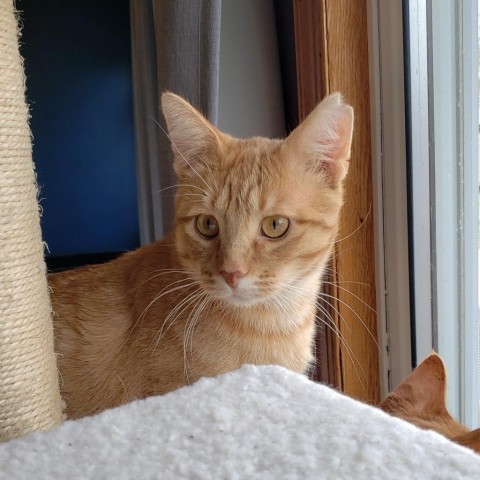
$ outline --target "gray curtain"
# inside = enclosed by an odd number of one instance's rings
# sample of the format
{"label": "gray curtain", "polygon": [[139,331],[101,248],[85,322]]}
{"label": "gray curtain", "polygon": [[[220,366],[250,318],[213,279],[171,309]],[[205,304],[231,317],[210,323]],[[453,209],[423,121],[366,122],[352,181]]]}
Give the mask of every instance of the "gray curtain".
{"label": "gray curtain", "polygon": [[132,67],[133,73],[135,124],[137,139],[137,166],[141,243],[149,243],[163,236],[172,226],[174,202],[173,197],[174,189],[162,190],[175,184],[172,162],[172,152],[168,139],[161,129],[167,129],[160,109],[159,100],[162,92],[168,90],[183,96],[205,114],[215,124],[217,120],[219,75],[221,0],[131,0],[132,44]]}

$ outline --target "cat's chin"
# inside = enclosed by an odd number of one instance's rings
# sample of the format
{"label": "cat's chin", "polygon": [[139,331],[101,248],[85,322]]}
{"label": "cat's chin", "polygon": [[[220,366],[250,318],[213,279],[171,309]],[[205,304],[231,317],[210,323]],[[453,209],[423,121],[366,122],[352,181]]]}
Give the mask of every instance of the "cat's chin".
{"label": "cat's chin", "polygon": [[227,287],[223,288],[217,288],[213,289],[209,288],[204,288],[211,298],[219,302],[228,307],[243,308],[248,308],[258,306],[269,301],[270,295],[259,295],[258,292],[252,292],[247,289],[242,288],[238,289],[231,289]]}
{"label": "cat's chin", "polygon": [[221,302],[226,305],[230,307],[234,307],[245,308],[253,307],[265,302],[266,300],[265,298],[253,296],[245,292],[234,290],[233,289],[230,293],[217,295],[211,295]]}
{"label": "cat's chin", "polygon": [[242,308],[249,308],[257,306],[262,303],[264,303],[264,300],[260,299],[246,299],[238,297],[233,296],[226,298],[222,298],[222,302],[226,304],[231,307]]}

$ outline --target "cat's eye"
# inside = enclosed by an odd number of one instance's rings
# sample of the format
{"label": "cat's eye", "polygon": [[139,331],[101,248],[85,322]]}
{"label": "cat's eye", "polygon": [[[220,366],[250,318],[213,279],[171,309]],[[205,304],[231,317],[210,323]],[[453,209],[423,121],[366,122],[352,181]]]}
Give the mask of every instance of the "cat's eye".
{"label": "cat's eye", "polygon": [[195,225],[198,232],[203,236],[207,238],[213,238],[217,236],[219,231],[218,221],[211,215],[198,215],[195,220]]}
{"label": "cat's eye", "polygon": [[289,219],[281,216],[271,216],[264,218],[261,224],[261,231],[263,235],[269,238],[274,239],[279,238],[285,235],[289,229],[290,223]]}

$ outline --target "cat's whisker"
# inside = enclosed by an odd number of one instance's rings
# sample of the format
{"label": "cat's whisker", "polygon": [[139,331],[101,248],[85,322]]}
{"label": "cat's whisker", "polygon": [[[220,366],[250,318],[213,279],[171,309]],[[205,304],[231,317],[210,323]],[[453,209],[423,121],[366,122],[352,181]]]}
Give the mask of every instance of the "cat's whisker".
{"label": "cat's whisker", "polygon": [[338,239],[330,243],[337,244],[353,236],[354,235],[365,225],[366,221],[370,214],[371,212],[372,206],[370,203],[369,209],[364,219],[360,225],[350,234],[340,239]]}
{"label": "cat's whisker", "polygon": [[218,181],[217,176],[209,163],[205,161],[206,160],[198,155],[196,155],[193,157],[197,163],[201,163],[204,169],[205,168],[210,174],[210,179],[213,183],[213,185],[216,191],[219,191],[219,186],[217,182]]}
{"label": "cat's whisker", "polygon": [[159,271],[154,275],[145,280],[138,285],[131,289],[128,293],[131,293],[145,284],[160,276],[170,274],[176,273],[181,274],[193,274],[193,272],[191,272],[186,269],[166,269]]}
{"label": "cat's whisker", "polygon": [[[165,295],[169,294],[175,291],[197,284],[198,282],[194,279],[187,277],[188,278],[183,278],[170,283],[157,293],[154,297],[145,308],[139,317],[144,317],[149,308],[157,301]],[[178,284],[183,282],[190,282],[184,285],[179,285],[175,287],[170,289],[174,285]]]}
{"label": "cat's whisker", "polygon": [[[351,332],[351,328],[350,327],[338,309],[336,308],[332,302],[325,300],[328,298],[333,300],[331,301],[338,301],[351,311],[357,318],[374,341],[379,351],[381,350],[377,341],[373,334],[366,324],[354,309],[347,303],[341,299],[335,296],[329,294],[325,292],[319,291],[318,296],[320,298],[324,301],[326,301],[329,306],[334,309],[344,323],[347,329]],[[307,291],[301,287],[288,284],[283,284],[287,289],[288,287],[291,291],[294,289],[298,291]],[[354,294],[348,290],[342,287],[338,286],[337,287],[350,293],[360,301],[370,308],[373,312],[377,313],[376,312],[358,297]],[[331,282],[322,282],[325,284],[334,284]]]}
{"label": "cat's whisker", "polygon": [[346,247],[344,243],[343,245],[336,245],[332,252],[331,259],[332,260],[336,260],[338,256],[339,257],[344,255],[348,252],[355,251],[354,248],[350,247],[351,246]]}
{"label": "cat's whisker", "polygon": [[340,342],[341,347],[344,348],[349,358],[356,373],[358,379],[363,389],[367,388],[366,387],[361,378],[358,370],[357,365],[360,369],[366,382],[368,383],[368,378],[364,369],[357,357],[341,332],[339,328],[335,323],[333,319],[327,310],[323,307],[319,305],[319,308],[324,315],[330,320],[331,324],[327,322],[317,314],[315,318],[320,321],[335,334]]}
{"label": "cat's whisker", "polygon": [[309,378],[313,380],[314,378],[315,372],[319,363],[319,359],[317,357],[317,343],[316,339],[312,342],[313,354],[313,360],[309,362],[309,364],[305,373],[308,377]]}
{"label": "cat's whisker", "polygon": [[[190,293],[173,309],[172,309],[164,320],[160,329],[158,333],[155,337],[152,343],[154,346],[152,351],[152,355],[153,355],[160,341],[170,328],[175,322],[182,314],[203,292],[199,287],[196,290]],[[167,325],[167,328],[164,326]]]}
{"label": "cat's whisker", "polygon": [[[279,285],[283,286],[285,290],[296,298],[300,299],[304,297],[304,292],[297,291],[290,288],[291,286],[288,284],[281,284]],[[290,307],[290,302],[294,300],[281,291],[278,291],[276,295],[281,297],[282,298],[287,302],[287,306]]]}
{"label": "cat's whisker", "polygon": [[353,308],[344,301],[337,297],[327,294],[324,292],[319,292],[319,297],[327,297],[339,302],[351,311],[363,326],[370,336],[374,342],[377,347],[378,351],[382,351],[375,337],[368,326],[366,324],[363,320]]}
{"label": "cat's whisker", "polygon": [[196,197],[205,198],[205,196],[201,194],[195,193],[185,193],[183,194],[177,194],[166,196],[169,197],[177,198],[180,197],[192,197],[192,196]]}
{"label": "cat's whisker", "polygon": [[[188,373],[189,369],[188,360],[188,343],[189,337],[198,319],[202,312],[205,305],[209,300],[207,292],[202,294],[199,298],[193,307],[188,317],[185,325],[184,334],[184,340],[183,344],[184,352],[184,370],[185,380],[186,384],[189,384],[189,377]],[[193,359],[193,337],[192,339],[192,361]]]}
{"label": "cat's whisker", "polygon": [[[326,316],[330,322],[338,331],[338,335],[344,339],[345,337],[340,327],[335,320],[332,315],[326,307],[317,302],[316,302],[315,306],[316,306],[318,311]],[[324,299],[328,306],[334,309],[338,314],[340,319],[345,325],[350,334],[351,331],[347,322],[338,312],[332,304]],[[317,316],[318,318],[318,313]]]}
{"label": "cat's whisker", "polygon": [[336,285],[346,284],[350,284],[363,286],[370,287],[371,285],[367,283],[363,282],[352,281],[342,280],[338,281],[323,281],[322,284],[328,284],[338,286]]}
{"label": "cat's whisker", "polygon": [[280,300],[280,299],[284,298],[281,292],[278,292],[277,295],[272,298],[273,303],[287,316],[289,315],[289,313],[286,309],[286,308]]}
{"label": "cat's whisker", "polygon": [[183,289],[187,289],[191,288],[197,282],[192,282],[192,283],[185,285],[178,286],[172,289],[165,292],[161,295],[158,295],[152,300],[138,317],[132,327],[130,327],[128,333],[125,338],[123,345],[125,345],[130,337],[137,327],[138,323],[142,320],[142,324],[145,317],[150,307],[160,298],[165,295],[167,295],[175,291]]}
{"label": "cat's whisker", "polygon": [[[331,263],[327,263],[329,264],[325,265],[323,273],[324,275],[326,274],[331,276],[332,277],[343,279],[344,277],[343,275],[336,271],[333,267]],[[331,255],[333,256],[329,259],[332,260],[334,259],[336,255]]]}
{"label": "cat's whisker", "polygon": [[[159,331],[156,337],[158,343],[162,337],[179,317],[202,292],[201,288],[197,288],[192,292],[191,292],[180,301],[168,314],[165,318]],[[168,327],[164,330],[165,325]],[[173,319],[170,321],[171,317]]]}
{"label": "cat's whisker", "polygon": [[192,324],[190,331],[191,332],[186,332],[190,334],[190,350],[192,358],[193,358],[193,332],[196,325],[196,324],[200,318],[200,315],[205,307],[208,305],[209,309],[210,312],[210,308],[212,304],[212,301],[208,294],[205,294],[205,298],[195,318],[195,320]]}
{"label": "cat's whisker", "polygon": [[279,301],[280,308],[285,312],[288,323],[290,330],[294,331],[298,323],[294,322],[297,317],[296,313],[292,305],[289,304],[290,301],[291,300],[285,297],[282,297]]}
{"label": "cat's whisker", "polygon": [[[336,335],[339,340],[341,345],[345,350],[355,370],[360,383],[364,389],[366,388],[360,377],[356,364],[357,364],[361,371],[366,381],[367,381],[367,377],[365,372],[361,364],[351,348],[348,344],[346,340],[341,331],[328,311],[323,306],[316,302],[317,307],[328,319],[331,323],[328,323],[322,318],[315,314],[315,318],[323,323],[327,327]],[[296,306],[301,307],[295,300],[291,300],[292,303],[296,304]],[[348,329],[348,325],[338,311],[337,311],[344,322]],[[329,304],[333,309],[334,307],[330,303]],[[298,290],[302,290],[299,286]],[[293,290],[292,293],[295,293]],[[302,292],[295,292],[300,293]]]}
{"label": "cat's whisker", "polygon": [[346,280],[344,276],[331,266],[326,266],[323,273],[323,277],[327,276],[327,279],[323,278],[322,280],[322,284],[325,284],[328,280],[332,283],[351,283],[363,285],[368,285],[363,283],[349,280]]}
{"label": "cat's whisker", "polygon": [[[335,330],[341,344],[345,349],[356,372],[358,378],[363,388],[366,389],[361,379],[355,364],[355,360],[361,370],[366,381],[368,381],[367,376],[360,362],[357,358],[352,349],[348,344],[340,329],[336,324],[333,318],[326,308],[317,301],[316,302],[317,308],[330,320],[331,324],[335,326]],[[339,298],[328,295],[321,291],[318,298],[327,303],[338,315],[340,319],[351,334],[351,329],[347,321],[339,311],[327,297],[331,298],[333,302]],[[359,318],[360,321],[369,333],[371,333],[363,321]],[[355,314],[355,313],[346,303],[345,305]],[[317,314],[316,318],[320,319]]]}
{"label": "cat's whisker", "polygon": [[[202,199],[206,198],[203,195],[194,193],[187,193],[183,194],[165,195],[162,196],[162,198],[170,198],[189,197],[200,197],[198,198]],[[203,202],[202,203],[203,205]]]}
{"label": "cat's whisker", "polygon": [[[124,346],[131,335],[135,330],[140,320],[142,320],[142,323],[148,311],[154,303],[162,297],[171,293],[178,290],[185,288],[190,288],[198,282],[194,281],[192,282],[190,278],[185,278],[171,283],[162,289],[154,298],[145,308],[142,312],[137,318],[132,327],[131,326],[123,344]],[[173,289],[167,290],[169,287],[182,281],[188,281],[191,283],[174,287]]]}
{"label": "cat's whisker", "polygon": [[128,401],[129,396],[127,388],[125,383],[118,373],[116,371],[115,373],[116,377],[118,378],[123,388],[125,395],[125,397]]}
{"label": "cat's whisker", "polygon": [[195,283],[196,282],[198,283],[196,279],[192,277],[186,276],[184,278],[178,279],[170,283],[164,287],[160,290],[157,295],[159,295],[163,293],[163,292],[167,290],[174,285],[184,282],[191,282]]}
{"label": "cat's whisker", "polygon": [[332,282],[324,282],[324,283],[332,285],[334,285],[341,290],[351,295],[374,313],[376,314],[377,313],[375,309],[368,304],[358,296],[346,288],[343,287],[339,285]]}
{"label": "cat's whisker", "polygon": [[[140,315],[134,325],[134,329],[140,319],[144,319],[149,309],[161,298],[166,295],[176,291],[190,287],[197,284],[197,281],[188,278],[179,280],[173,282],[167,286],[162,289],[150,302],[145,308]],[[182,282],[186,281],[190,281],[185,285],[180,285],[173,288],[168,290],[168,288],[173,285]]]}
{"label": "cat's whisker", "polygon": [[208,196],[208,194],[205,190],[198,186],[193,184],[174,184],[176,185],[171,185],[160,189],[152,193],[157,194],[159,194],[165,191],[170,189],[182,187],[189,188],[193,188],[199,190],[203,193],[203,196]]}
{"label": "cat's whisker", "polygon": [[[355,355],[353,351],[346,341],[341,331],[334,321],[332,317],[328,311],[321,305],[317,303],[316,305],[319,310],[328,318],[331,324],[327,323],[324,319],[318,316],[318,313],[315,317],[333,331],[338,338],[341,344],[345,349],[357,373],[360,382],[364,388],[365,388],[359,375],[354,361],[355,360],[364,375],[365,379],[368,379],[363,368]],[[302,307],[300,306],[296,300],[290,299],[289,300],[292,304],[298,308]],[[291,292],[299,294],[302,292]]]}
{"label": "cat's whisker", "polygon": [[[195,321],[195,322],[192,326],[190,337],[191,341],[190,349],[192,358],[193,360],[193,336],[195,327],[198,322],[200,318],[201,311],[198,315],[198,317]],[[207,295],[205,307],[206,306],[208,305],[208,310],[205,314],[205,318],[208,318],[211,308],[214,302],[213,302],[211,298]]]}
{"label": "cat's whisker", "polygon": [[188,369],[189,371],[188,362],[188,342],[189,336],[192,336],[191,341],[191,349],[192,361],[193,359],[193,330],[205,306],[209,301],[208,294],[204,293],[199,299],[194,306],[190,315],[186,322],[184,333],[184,369],[185,381],[187,385],[191,382],[189,380]]}
{"label": "cat's whisker", "polygon": [[[321,300],[326,303],[329,307],[331,307],[338,316],[340,320],[348,331],[350,334],[352,330],[350,326],[340,311],[333,303],[333,302],[328,301],[327,299],[320,296],[320,300]],[[316,304],[317,308],[320,308],[320,305],[318,300],[317,299]]]}
{"label": "cat's whisker", "polygon": [[[304,298],[303,292],[291,290],[288,292],[294,297],[284,295],[282,292],[277,292],[277,296],[279,296],[284,299],[284,300],[291,311],[291,314],[296,315],[298,314],[298,311],[302,309],[302,304],[298,301]],[[289,285],[285,283],[285,287],[289,288]]]}
{"label": "cat's whisker", "polygon": [[[348,323],[345,319],[341,313],[331,302],[327,302],[327,303],[339,316],[340,320],[345,326],[350,333],[351,329]],[[309,291],[301,287],[295,286],[288,284],[283,284],[285,288],[289,289],[293,294],[296,290],[297,293],[305,293]],[[318,300],[314,300],[317,307],[319,307]],[[320,293],[317,293],[317,299],[320,295],[321,297]],[[323,301],[327,301],[323,298],[322,299]]]}

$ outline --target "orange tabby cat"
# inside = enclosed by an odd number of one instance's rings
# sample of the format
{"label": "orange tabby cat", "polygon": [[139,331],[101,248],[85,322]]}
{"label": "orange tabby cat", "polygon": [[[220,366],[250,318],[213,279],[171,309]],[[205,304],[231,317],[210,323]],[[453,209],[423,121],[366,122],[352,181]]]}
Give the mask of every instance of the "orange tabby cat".
{"label": "orange tabby cat", "polygon": [[55,342],[61,378],[61,391],[67,405],[67,417],[80,417],[139,398],[167,392],[195,381],[201,376],[212,376],[238,368],[245,363],[282,365],[295,371],[304,372],[312,360],[312,347],[315,325],[316,298],[323,272],[334,244],[343,198],[343,180],[348,170],[353,124],[353,110],[336,94],[327,97],[289,137],[282,141],[263,138],[237,139],[219,131],[189,104],[175,94],[167,93],[162,96],[162,105],[175,155],[174,165],[178,180],[174,229],[163,240],[124,255],[109,263],[49,276],[54,315]]}
{"label": "orange tabby cat", "polygon": [[446,372],[444,364],[440,356],[433,352],[392,392],[385,399],[380,405],[383,410],[390,414],[401,418],[412,423],[421,428],[434,430],[455,442],[470,448],[480,453],[480,428],[470,432],[466,427],[455,421],[448,411],[446,405]]}

